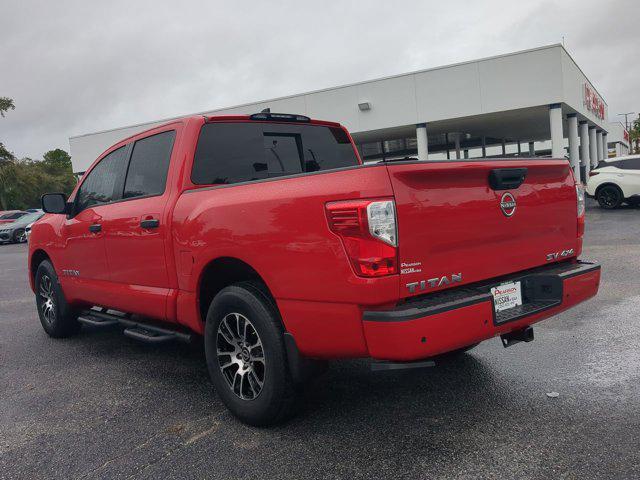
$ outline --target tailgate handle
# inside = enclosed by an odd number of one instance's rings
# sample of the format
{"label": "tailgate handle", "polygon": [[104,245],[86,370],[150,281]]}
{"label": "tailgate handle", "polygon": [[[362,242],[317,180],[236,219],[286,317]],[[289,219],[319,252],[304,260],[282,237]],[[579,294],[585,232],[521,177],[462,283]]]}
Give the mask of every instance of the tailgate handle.
{"label": "tailgate handle", "polygon": [[159,220],[157,219],[148,219],[140,221],[140,225],[143,229],[147,229],[158,228],[159,226]]}
{"label": "tailgate handle", "polygon": [[525,180],[527,173],[527,168],[501,168],[497,169],[491,169],[489,176],[489,184],[493,190],[502,190],[517,189]]}

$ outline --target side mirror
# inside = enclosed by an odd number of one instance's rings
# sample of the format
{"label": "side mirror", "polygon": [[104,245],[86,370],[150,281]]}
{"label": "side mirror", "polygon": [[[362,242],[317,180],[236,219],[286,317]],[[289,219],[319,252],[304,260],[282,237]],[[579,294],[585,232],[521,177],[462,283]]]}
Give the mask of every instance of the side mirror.
{"label": "side mirror", "polygon": [[43,211],[47,213],[58,214],[63,214],[67,213],[67,209],[66,196],[61,193],[50,193],[42,195],[41,199],[42,207]]}

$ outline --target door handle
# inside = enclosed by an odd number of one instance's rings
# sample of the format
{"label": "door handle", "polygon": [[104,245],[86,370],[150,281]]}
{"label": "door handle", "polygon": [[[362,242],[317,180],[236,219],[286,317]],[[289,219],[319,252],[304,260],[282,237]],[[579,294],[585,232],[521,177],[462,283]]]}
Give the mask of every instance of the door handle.
{"label": "door handle", "polygon": [[89,231],[93,233],[97,233],[100,232],[102,227],[101,224],[93,224],[89,226]]}
{"label": "door handle", "polygon": [[143,220],[140,222],[140,226],[145,229],[159,228],[159,220],[157,219],[149,219],[147,220]]}

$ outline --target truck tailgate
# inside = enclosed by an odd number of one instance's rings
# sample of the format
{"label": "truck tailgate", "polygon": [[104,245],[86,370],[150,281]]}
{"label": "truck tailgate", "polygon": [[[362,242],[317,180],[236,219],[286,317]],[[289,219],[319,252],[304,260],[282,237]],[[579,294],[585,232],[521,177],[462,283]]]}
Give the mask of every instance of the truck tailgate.
{"label": "truck tailgate", "polygon": [[[576,256],[580,253],[581,241],[577,235],[576,194],[573,176],[566,160],[544,159],[519,159],[457,162],[409,162],[389,163],[387,167],[395,195],[398,220],[399,257],[401,270],[400,295],[404,297],[488,279]],[[499,174],[513,168],[527,168],[524,182],[515,188],[492,185],[489,178],[493,169]],[[419,288],[408,288],[407,284],[419,282]]]}

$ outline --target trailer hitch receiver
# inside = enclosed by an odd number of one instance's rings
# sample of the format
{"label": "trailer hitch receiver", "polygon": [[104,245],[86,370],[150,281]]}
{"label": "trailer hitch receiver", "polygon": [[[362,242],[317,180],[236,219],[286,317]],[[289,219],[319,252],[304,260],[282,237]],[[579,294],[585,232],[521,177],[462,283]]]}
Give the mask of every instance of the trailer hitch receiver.
{"label": "trailer hitch receiver", "polygon": [[533,328],[530,326],[526,327],[526,328],[501,335],[501,340],[504,347],[506,348],[520,342],[530,342],[534,340],[534,335]]}

